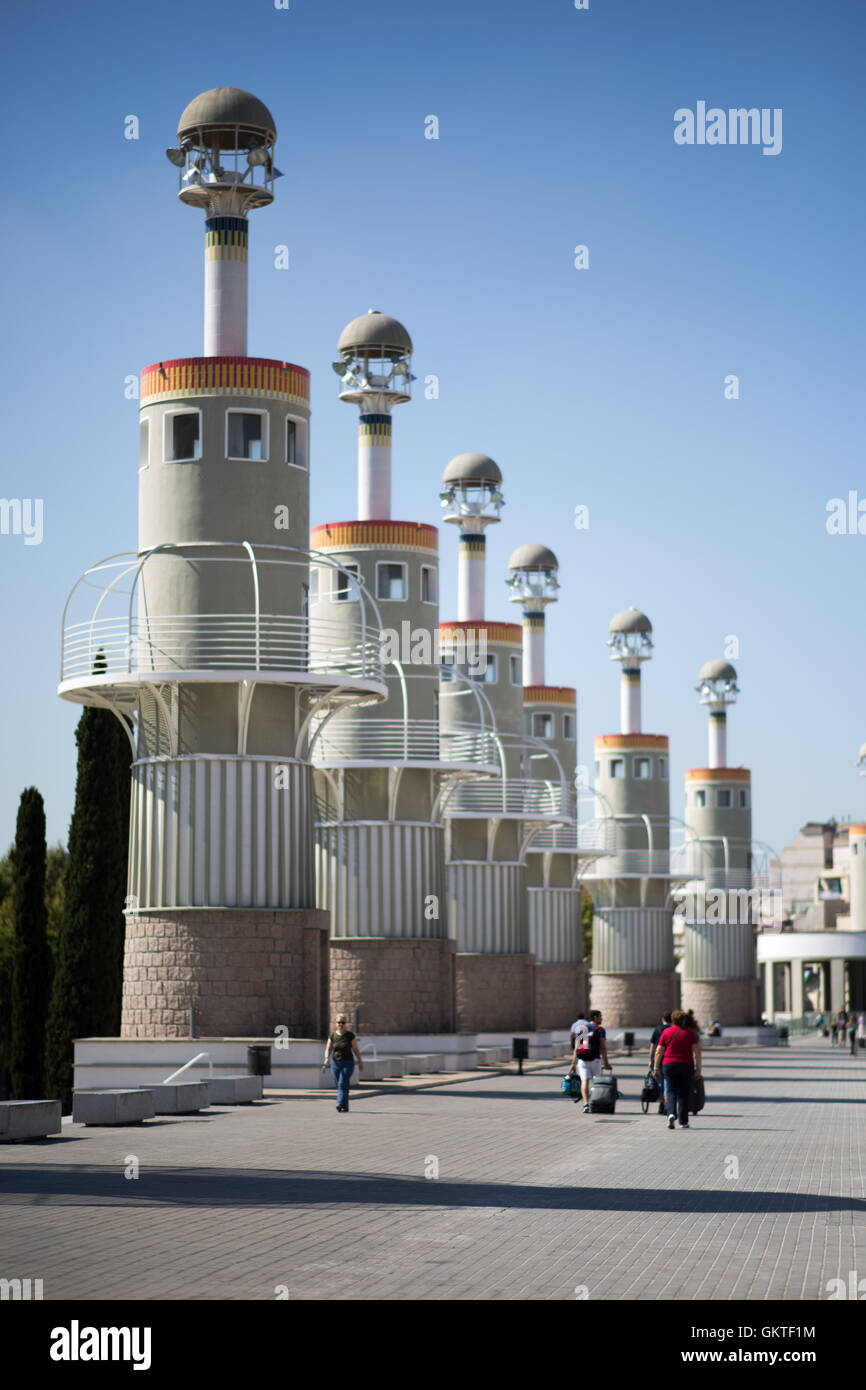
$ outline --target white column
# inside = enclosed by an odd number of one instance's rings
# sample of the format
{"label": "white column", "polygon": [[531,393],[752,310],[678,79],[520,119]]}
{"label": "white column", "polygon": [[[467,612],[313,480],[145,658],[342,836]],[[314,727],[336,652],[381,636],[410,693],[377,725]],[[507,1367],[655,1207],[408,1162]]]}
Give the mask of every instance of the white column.
{"label": "white column", "polygon": [[485,573],[485,538],[483,534],[461,534],[460,539],[458,566],[458,621],[484,621]]}
{"label": "white column", "polygon": [[621,734],[632,734],[641,732],[640,670],[630,671],[623,669],[621,683]]}
{"label": "white column", "polygon": [[726,768],[726,715],[725,710],[717,711],[711,712],[709,720],[709,768]]}
{"label": "white column", "polygon": [[866,932],[866,825],[859,825],[849,830],[849,892],[850,926],[853,931]]}
{"label": "white column", "polygon": [[245,218],[231,217],[212,217],[206,223],[204,333],[204,356],[247,356],[247,223]]}
{"label": "white column", "polygon": [[358,476],[358,519],[363,520],[388,520],[391,516],[391,423],[390,416],[382,414],[361,416],[359,431]]}
{"label": "white column", "polygon": [[523,620],[523,685],[528,686],[543,686],[545,682],[545,618],[543,613],[525,613]]}

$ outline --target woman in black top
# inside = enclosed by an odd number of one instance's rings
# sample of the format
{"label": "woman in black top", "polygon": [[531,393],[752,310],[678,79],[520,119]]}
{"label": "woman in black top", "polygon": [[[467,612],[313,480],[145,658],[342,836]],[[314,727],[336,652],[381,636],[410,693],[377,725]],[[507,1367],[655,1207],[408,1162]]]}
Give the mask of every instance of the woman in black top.
{"label": "woman in black top", "polygon": [[336,1109],[338,1113],[349,1113],[349,1083],[354,1070],[353,1054],[358,1063],[359,1071],[363,1069],[363,1063],[357,1046],[356,1035],[347,1029],[345,1013],[337,1017],[335,1030],[329,1035],[326,1047],[323,1066],[327,1066],[330,1060],[331,1071],[337,1087],[337,1104]]}

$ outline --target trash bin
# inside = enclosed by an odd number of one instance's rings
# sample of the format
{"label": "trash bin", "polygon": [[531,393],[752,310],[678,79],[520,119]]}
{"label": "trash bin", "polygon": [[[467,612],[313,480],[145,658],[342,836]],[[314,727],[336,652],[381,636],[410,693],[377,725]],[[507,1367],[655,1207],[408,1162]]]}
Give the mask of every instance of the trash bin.
{"label": "trash bin", "polygon": [[635,1044],[635,1035],[633,1031],[626,1031],[624,1034],[624,1045],[627,1050],[627,1054],[630,1058],[632,1054],[632,1050]]}
{"label": "trash bin", "polygon": [[249,1075],[264,1076],[269,1075],[271,1071],[271,1047],[267,1045],[250,1045],[247,1049],[247,1070]]}
{"label": "trash bin", "polygon": [[522,1069],[523,1061],[528,1059],[529,1051],[529,1038],[514,1037],[512,1040],[512,1059],[518,1061],[518,1066],[519,1074],[522,1075]]}

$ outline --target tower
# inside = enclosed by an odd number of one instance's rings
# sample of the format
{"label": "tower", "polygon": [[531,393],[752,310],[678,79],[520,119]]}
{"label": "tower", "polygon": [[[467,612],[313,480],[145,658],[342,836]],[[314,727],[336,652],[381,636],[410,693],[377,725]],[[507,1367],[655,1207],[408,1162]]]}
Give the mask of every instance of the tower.
{"label": "tower", "polygon": [[696,689],[708,712],[708,767],[689,769],[685,774],[687,847],[690,887],[685,894],[683,1000],[701,1020],[713,1016],[733,1026],[756,1023],[759,1014],[755,935],[758,916],[757,890],[753,890],[751,787],[749,769],[727,765],[727,711],[739,695],[736,670],[725,660],[712,660],[701,666]]}
{"label": "tower", "polygon": [[[457,943],[457,997],[461,1028],[470,1032],[535,1027],[535,958],[530,949],[526,853],[532,835],[540,825],[559,823],[569,814],[569,793],[563,770],[551,748],[524,733],[521,627],[485,619],[485,527],[500,521],[502,472],[485,454],[467,453],[454,458],[445,470],[441,497],[446,521],[460,528],[458,620],[440,624],[443,665],[450,670],[441,692],[443,729],[454,730],[462,719],[479,717],[469,698],[474,685],[495,725],[501,777],[453,786],[444,803],[451,931]],[[550,772],[532,777],[532,757],[544,758]]]}
{"label": "tower", "polygon": [[[526,854],[529,948],[536,960],[536,1025],[540,1028],[565,1028],[585,1009],[588,968],[583,963],[583,941],[580,891],[576,884],[578,860],[577,820],[558,826],[540,826],[530,841]],[[520,546],[509,559],[510,601],[521,605],[523,634],[523,698],[525,735],[540,740],[553,751],[569,788],[575,785],[577,724],[576,691],[573,687],[551,686],[546,683],[545,648],[545,608],[558,599],[558,560],[553,552],[540,544]],[[530,776],[546,780],[556,775],[556,763],[538,750],[529,754]]]}
{"label": "tower", "polygon": [[[313,861],[313,775],[308,753],[313,712],[384,697],[377,629],[369,601],[362,595],[346,645],[335,649],[308,617],[309,372],[288,362],[247,357],[247,214],[273,200],[275,122],[258,98],[232,87],[202,93],[185,109],[168,159],[179,168],[179,200],[205,212],[205,356],[159,361],[141,372],[138,551],[95,566],[73,593],[64,621],[61,695],[83,703],[107,705],[128,719],[133,752],[130,851],[122,1032],[127,1039],[190,1036],[250,1036],[287,1026],[293,1036],[320,1036],[327,1022],[327,918],[316,906]],[[82,608],[95,583],[103,592]]]}
{"label": "tower", "polygon": [[[439,737],[438,532],[432,525],[391,520],[391,409],[410,398],[412,340],[402,323],[374,309],[351,322],[340,336],[334,368],[341,380],[340,400],[359,406],[358,520],[320,524],[312,533],[313,550],[355,577],[358,593],[370,595],[381,620],[388,701],[382,708],[345,711],[317,723],[313,747],[321,812],[317,824],[317,902],[331,912],[331,996],[366,1035],[454,1031],[454,946],[448,935],[444,837],[440,811],[444,778],[484,758],[485,731],[477,725]],[[342,643],[344,624],[353,622],[356,591],[330,572],[315,567],[311,613]]]}
{"label": "tower", "polygon": [[585,879],[594,901],[591,1001],[611,1025],[650,1026],[662,1013],[678,1004],[679,983],[674,969],[670,884],[669,749],[667,736],[641,732],[641,666],[653,655],[652,626],[647,616],[633,608],[618,613],[611,621],[608,642],[612,659],[621,665],[620,733],[595,737],[596,817],[611,820],[616,828],[616,853],[598,859]]}

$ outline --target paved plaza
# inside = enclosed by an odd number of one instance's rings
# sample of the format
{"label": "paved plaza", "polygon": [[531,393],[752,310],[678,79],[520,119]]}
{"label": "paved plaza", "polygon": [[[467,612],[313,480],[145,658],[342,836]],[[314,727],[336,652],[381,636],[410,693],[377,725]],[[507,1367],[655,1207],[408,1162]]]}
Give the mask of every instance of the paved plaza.
{"label": "paved plaza", "polygon": [[354,1093],[350,1115],[337,1115],[333,1095],[289,1097],[119,1130],[64,1125],[62,1138],[0,1150],[2,1276],[42,1278],[45,1299],[236,1299],[543,1300],[682,1299],[684,1268],[693,1300],[823,1300],[828,1280],[866,1272],[866,1060],[811,1037],[781,1049],[737,1048],[704,1054],[708,1104],[689,1131],[670,1132],[658,1114],[642,1115],[638,1099],[646,1055],[613,1059],[623,1096],[614,1116],[588,1116],[558,1092],[564,1064],[519,1075],[490,1071],[464,1081]]}

